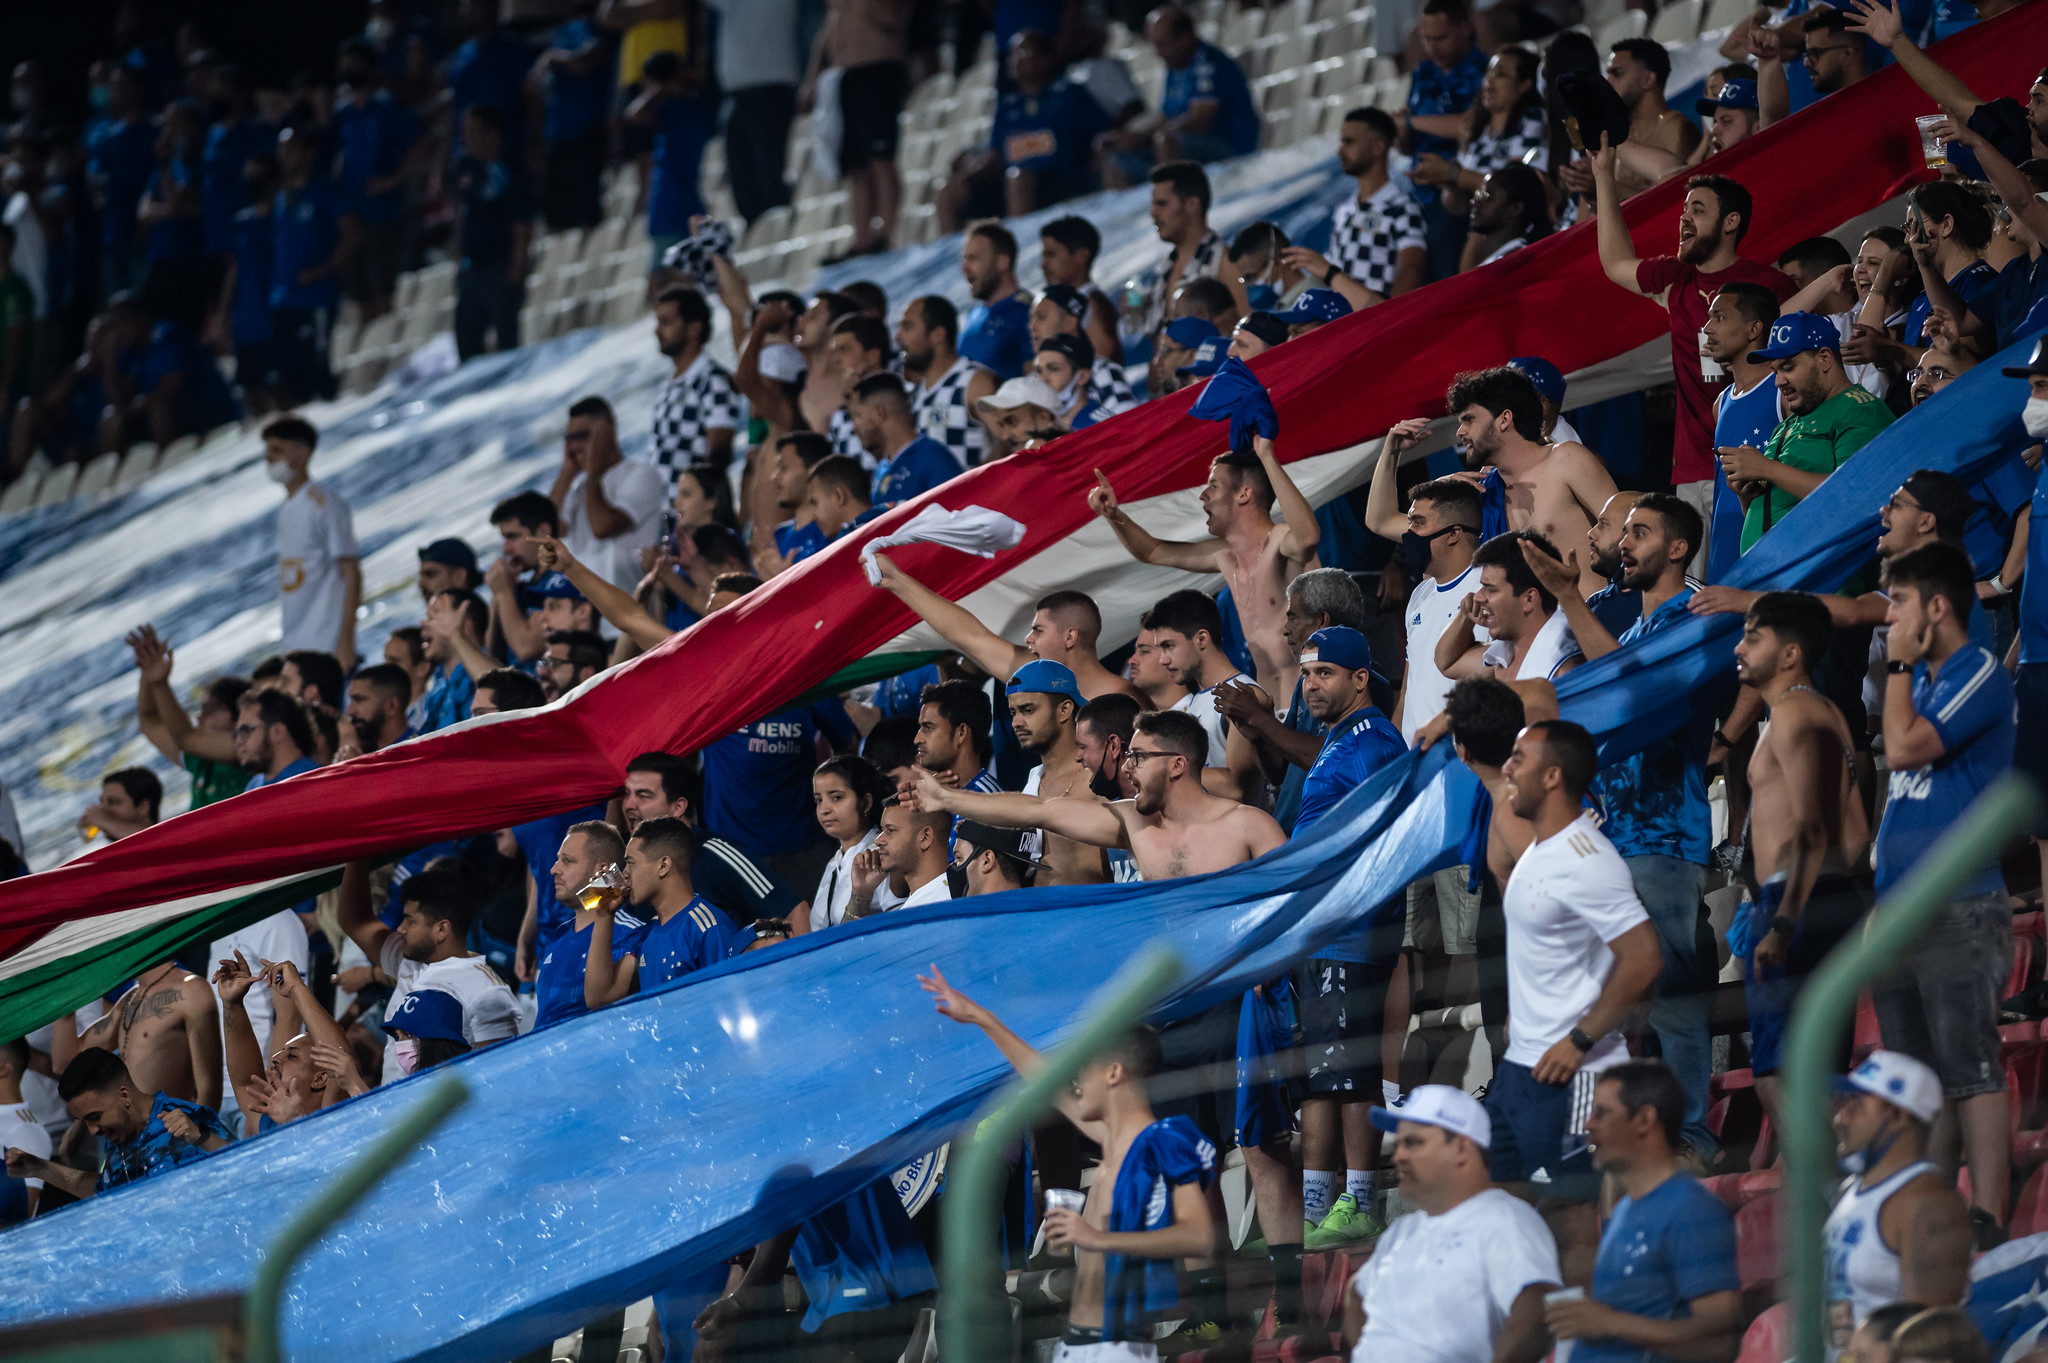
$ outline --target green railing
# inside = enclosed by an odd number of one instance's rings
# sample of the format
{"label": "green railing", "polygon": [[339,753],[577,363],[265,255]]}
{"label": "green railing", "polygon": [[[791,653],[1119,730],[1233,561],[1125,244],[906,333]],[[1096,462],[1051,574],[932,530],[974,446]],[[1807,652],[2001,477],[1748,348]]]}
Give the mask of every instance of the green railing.
{"label": "green railing", "polygon": [[246,1333],[246,1363],[281,1363],[279,1317],[285,1281],[296,1261],[380,1180],[451,1114],[469,1100],[469,1090],[460,1078],[450,1074],[428,1088],[425,1095],[320,1192],[268,1248],[248,1292],[243,1316]]}
{"label": "green railing", "polygon": [[1091,1000],[1081,1032],[1049,1053],[1035,1073],[1011,1084],[989,1101],[969,1126],[970,1134],[955,1143],[942,1205],[943,1267],[938,1340],[944,1363],[993,1363],[1009,1357],[1006,1314],[1000,1313],[1000,1266],[996,1256],[1005,1151],[1048,1111],[1091,1060],[1143,1017],[1182,974],[1180,954],[1164,944],[1153,944],[1130,962]]}
{"label": "green railing", "polygon": [[2031,825],[2040,808],[2038,794],[2024,778],[2012,774],[1985,791],[1878,906],[1864,931],[1838,944],[1802,989],[1789,1029],[1785,1050],[1783,1136],[1788,1163],[1795,1358],[1803,1363],[1819,1363],[1824,1357],[1825,1266],[1824,1225],[1836,1179],[1836,1144],[1831,1124],[1832,1067],[1862,991],[1893,967],[1951,899],[1951,890],[1978,866],[1994,859],[2005,842]]}

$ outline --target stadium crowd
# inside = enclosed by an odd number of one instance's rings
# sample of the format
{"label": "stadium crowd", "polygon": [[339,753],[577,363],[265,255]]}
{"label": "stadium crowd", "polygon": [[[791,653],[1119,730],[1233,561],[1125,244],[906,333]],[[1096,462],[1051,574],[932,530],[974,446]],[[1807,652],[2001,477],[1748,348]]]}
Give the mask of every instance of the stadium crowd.
{"label": "stadium crowd", "polygon": [[[1064,1300],[1062,1357],[1153,1358],[1155,1323],[1176,1322],[1159,1352],[1303,1330],[1305,1262],[1324,1253],[1349,1276],[1341,1325],[1352,1358],[1730,1358],[1776,1283],[1738,1267],[1734,1186],[1769,1164],[1784,1029],[1804,982],[1979,794],[2015,766],[2048,777],[2048,545],[2027,533],[2048,502],[2038,444],[1973,486],[1923,468],[1891,491],[1869,559],[1832,594],[1736,590],[1723,579],[1742,555],[1899,417],[2017,338],[2040,333],[2048,82],[1980,99],[1934,61],[1878,0],[1732,32],[1703,128],[1665,104],[1663,47],[1625,39],[1603,56],[1538,8],[1424,0],[1407,116],[1359,109],[1337,145],[1357,188],[1335,211],[1326,251],[1289,242],[1270,222],[1225,240],[1209,224],[1211,162],[1256,144],[1235,103],[1244,83],[1182,9],[1152,11],[1146,33],[1175,75],[1156,113],[1105,122],[1057,73],[1085,47],[1065,22],[1003,28],[1007,108],[1043,116],[1066,163],[1030,165],[1044,130],[1014,122],[985,152],[962,158],[960,268],[977,303],[967,314],[937,294],[894,306],[875,285],[754,297],[716,230],[691,210],[659,220],[653,339],[672,367],[652,413],[649,457],[629,460],[602,395],[571,405],[552,485],[514,495],[490,513],[488,567],[467,537],[421,547],[419,624],[394,631],[377,657],[361,657],[362,578],[349,506],[314,477],[321,432],[297,414],[262,426],[266,470],[281,493],[282,646],[248,677],[213,677],[194,717],[175,683],[172,643],[143,624],[131,636],[140,733],[191,776],[193,808],[485,715],[547,704],[756,589],[889,509],[975,467],[1208,380],[1217,401],[1253,413],[1263,395],[1248,361],[1352,312],[1481,265],[1588,216],[1616,299],[1640,294],[1668,311],[1674,378],[1668,476],[1625,486],[1564,416],[1566,381],[1541,357],[1441,376],[1458,451],[1447,467],[1421,448],[1433,413],[1396,425],[1361,500],[1317,509],[1256,432],[1212,463],[1201,503],[1207,537],[1165,540],[1120,504],[1105,476],[1087,497],[1133,561],[1222,577],[1164,594],[1127,651],[1105,638],[1097,601],[1070,589],[1047,592],[1021,641],[1005,637],[884,555],[886,590],[955,650],[939,663],[756,721],[695,757],[643,754],[607,801],[350,867],[336,890],[151,966],[125,991],[0,1049],[0,1140],[9,1148],[1,1220],[104,1194],[482,1048],[685,981],[695,971],[855,919],[1004,891],[1216,874],[1310,835],[1345,796],[1410,750],[1449,743],[1491,797],[1465,864],[1434,872],[1297,970],[1200,1016],[1133,1034],[1087,1069],[1017,1180],[1050,1250],[1078,1250]],[[464,296],[497,327],[523,256],[529,202],[552,220],[584,209],[615,78],[638,77],[625,124],[657,128],[650,195],[659,206],[677,144],[712,127],[700,44],[632,66],[636,5],[607,0],[535,55],[482,5],[456,54],[443,141],[407,110],[438,97],[429,41],[384,0],[343,54],[343,95],[302,92],[318,118],[260,122],[246,81],[142,37],[105,71],[111,120],[153,127],[144,186],[99,242],[104,311],[76,367],[22,368],[16,452],[56,428],[83,437],[81,385],[99,383],[109,438],[177,420],[241,287],[236,251],[271,193],[279,261],[267,312],[283,404],[321,391],[292,352],[299,314],[328,307],[414,246],[366,210],[413,176],[453,175],[463,202]],[[2037,853],[1975,867],[1910,960],[1872,991],[1874,1026],[1844,1040],[1835,1127],[1851,1172],[1827,1223],[1832,1346],[1863,1359],[1982,1360],[1985,1345],[1960,1309],[1973,1253],[2001,1243],[2014,1219],[2013,1133],[2042,1116],[2008,1075],[2002,1020],[2048,1016],[2048,990],[2021,990],[2014,939],[2039,923]],[[698,1280],[656,1294],[657,1344],[685,1356],[894,1357],[934,1289],[930,1216],[883,1181]],[[1693,174],[1674,228],[1677,252],[1639,259],[1621,198],[1825,97],[1882,59],[1941,104],[1941,176],[1908,194],[1902,227],[1808,241],[1766,264],[1740,254],[1755,209],[1736,179]],[[1740,615],[1739,687],[1716,711],[1603,767],[1591,734],[1559,715],[1556,683],[1575,669],[1698,615]],[[891,196],[885,129],[865,143],[853,111],[900,104],[907,4],[835,3],[804,73],[791,24],[786,81],[720,76],[763,119],[811,97],[822,60],[849,102],[843,164],[873,210],[881,249]],[[1046,287],[1018,282],[1014,216],[1095,183],[1149,183],[1158,237],[1171,248],[1150,295],[1131,305],[1091,277],[1102,242],[1079,217],[1041,228]],[[110,773],[79,821],[112,840],[159,822],[162,781],[145,767]],[[1225,1151],[1240,1151],[1257,1209],[1260,1288],[1248,1312],[1217,1189]],[[980,1030],[1021,1069],[1033,1051],[1000,1021],[1001,1006],[923,977],[939,1012]],[[2006,370],[1999,402],[2048,439],[2048,342]],[[166,269],[159,228],[185,214],[195,240],[215,241],[211,189],[227,189],[223,244]],[[25,107],[14,166],[115,137],[54,143]],[[303,201],[334,219],[319,246],[285,245]],[[780,186],[783,133],[763,137],[756,190]],[[1148,1094],[1148,1079],[1216,1067],[1237,1077]],[[1560,117],[1614,132],[1589,153],[1562,139]],[[1100,1158],[1085,1201],[1034,1210]],[[303,144],[338,143],[343,165],[331,189]],[[1336,565],[1364,541],[1380,545],[1372,574]],[[1483,1100],[1464,1091],[1471,1054],[1490,1057]],[[800,1323],[782,1306],[793,1267],[809,1301]],[[710,354],[722,311],[737,363]]]}

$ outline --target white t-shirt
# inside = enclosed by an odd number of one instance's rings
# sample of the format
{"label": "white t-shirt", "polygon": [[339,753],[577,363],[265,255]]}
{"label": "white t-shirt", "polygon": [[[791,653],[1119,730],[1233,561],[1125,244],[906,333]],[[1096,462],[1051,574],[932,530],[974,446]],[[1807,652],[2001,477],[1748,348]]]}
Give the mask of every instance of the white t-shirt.
{"label": "white t-shirt", "polygon": [[276,531],[282,614],[281,652],[303,649],[334,653],[340,634],[346,589],[338,566],[339,560],[360,558],[350,508],[338,494],[311,480],[288,497],[279,512]]}
{"label": "white t-shirt", "polygon": [[[1554,679],[1557,670],[1562,664],[1579,655],[1579,649],[1569,629],[1564,612],[1557,608],[1539,629],[1520,666],[1509,679]],[[1513,655],[1514,644],[1506,640],[1494,640],[1481,656],[1484,666],[1505,670]]]}
{"label": "white t-shirt", "polygon": [[[252,971],[259,970],[259,961],[292,962],[304,977],[310,970],[310,948],[307,930],[295,910],[284,909],[209,944],[205,976],[209,977],[220,961],[232,958],[239,949]],[[268,986],[258,983],[244,995],[244,1008],[249,1017],[260,1057],[267,1063],[271,1052],[270,1037],[276,1009]],[[224,1090],[224,1107],[233,1105],[232,1084]],[[224,1029],[226,1008],[220,1009]]]}
{"label": "white t-shirt", "polygon": [[[385,1008],[385,1017],[394,1013],[408,994],[421,989],[436,989],[454,996],[461,1007],[464,1039],[473,1047],[518,1036],[519,1011],[516,997],[479,954],[423,963],[406,959],[398,933],[387,935],[380,952],[379,968],[396,982]],[[387,1038],[385,1056],[387,1076],[398,1074],[394,1039]]]}
{"label": "white t-shirt", "polygon": [[[1844,364],[1844,373],[1852,383],[1862,386],[1878,398],[1884,398],[1888,393],[1889,381],[1883,370],[1876,364]],[[1854,326],[1858,317],[1858,310],[1853,309],[1828,316],[1845,344],[1852,339]]]}
{"label": "white t-shirt", "polygon": [[912,891],[898,907],[906,908],[935,903],[949,902],[952,898],[947,874],[941,873],[925,884]]}
{"label": "white t-shirt", "polygon": [[[1624,861],[1588,813],[1547,839],[1533,842],[1517,862],[1502,896],[1507,938],[1510,1025],[1506,1060],[1532,1067],[1553,1044],[1567,1036],[1593,1006],[1615,962],[1609,943],[1648,919]],[[1596,1073],[1627,1058],[1626,1042],[1618,1030],[1598,1038],[1582,1069]]]}
{"label": "white t-shirt", "polygon": [[1554,444],[1571,443],[1583,443],[1579,434],[1570,422],[1560,415],[1552,430],[1550,442]]}
{"label": "white t-shirt", "polygon": [[572,555],[613,584],[630,593],[643,577],[638,551],[656,538],[658,517],[669,499],[669,473],[652,464],[623,460],[603,473],[601,486],[606,501],[631,518],[632,525],[620,534],[600,539],[590,527],[585,489],[588,474],[580,473],[571,481],[562,505],[562,540]]}
{"label": "white t-shirt", "polygon": [[[1191,715],[1201,723],[1209,738],[1209,748],[1205,765],[1211,767],[1227,766],[1226,749],[1227,726],[1217,707],[1214,695],[1214,686],[1188,694],[1177,701],[1171,708]],[[1242,672],[1235,672],[1217,686],[1229,682],[1249,680]]]}
{"label": "white t-shirt", "polygon": [[[27,1103],[0,1107],[0,1151],[10,1147],[47,1160],[51,1157],[53,1147],[51,1136]],[[42,1179],[24,1177],[23,1181],[29,1188],[40,1189],[45,1185]]]}
{"label": "white t-shirt", "polygon": [[[1474,563],[1448,584],[1439,585],[1434,578],[1426,578],[1411,592],[1406,612],[1407,666],[1404,696],[1399,722],[1403,738],[1412,746],[1416,732],[1442,711],[1453,683],[1434,665],[1435,648],[1458,613],[1464,597],[1477,589],[1480,568]],[[1475,637],[1486,643],[1491,637],[1482,629],[1475,629]]]}
{"label": "white t-shirt", "polygon": [[[810,912],[811,932],[844,923],[852,892],[852,859],[869,849],[879,836],[879,829],[871,829],[854,845],[835,852],[821,876],[817,893],[812,897]],[[877,908],[893,907],[893,897],[886,880],[875,891],[874,902]]]}
{"label": "white t-shirt", "polygon": [[1535,1208],[1499,1188],[1489,1188],[1437,1216],[1418,1211],[1396,1218],[1381,1237],[1371,1257],[1351,1280],[1365,1308],[1366,1328],[1351,1355],[1352,1363],[1471,1363],[1492,1358],[1516,1298],[1529,1286],[1562,1283],[1554,1237]]}

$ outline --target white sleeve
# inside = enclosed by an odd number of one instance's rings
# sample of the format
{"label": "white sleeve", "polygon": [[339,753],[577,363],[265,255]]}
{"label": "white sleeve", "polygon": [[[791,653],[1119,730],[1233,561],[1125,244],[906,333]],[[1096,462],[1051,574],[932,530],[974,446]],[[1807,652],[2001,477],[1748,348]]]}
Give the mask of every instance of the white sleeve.
{"label": "white sleeve", "polygon": [[399,981],[404,962],[403,944],[398,933],[394,931],[388,933],[380,947],[378,965],[383,974],[395,981]]}
{"label": "white sleeve", "polygon": [[1625,862],[1609,846],[1602,855],[1584,857],[1575,869],[1567,902],[1572,910],[1595,931],[1603,942],[1611,942],[1637,925],[1648,922],[1647,913],[1636,891]]}
{"label": "white sleeve", "polygon": [[[19,1125],[7,1137],[5,1143],[46,1161],[52,1158],[53,1146],[49,1132],[39,1123],[30,1122]],[[44,1185],[44,1180],[36,1178],[24,1178],[23,1182],[28,1188],[41,1189]]]}
{"label": "white sleeve", "polygon": [[329,489],[326,523],[330,555],[336,559],[361,557],[353,527],[352,512],[347,502]]}
{"label": "white sleeve", "polygon": [[518,1017],[516,1000],[509,989],[500,984],[486,989],[464,1005],[464,1036],[472,1046],[512,1038],[518,1034]]}
{"label": "white sleeve", "polygon": [[1562,1279],[1554,1236],[1538,1212],[1509,1194],[1501,1193],[1508,1201],[1496,1232],[1485,1238],[1486,1289],[1503,1318],[1511,1312],[1515,1300],[1527,1287],[1537,1284],[1561,1285]]}
{"label": "white sleeve", "polygon": [[669,480],[666,471],[654,465],[629,461],[617,466],[624,472],[614,482],[616,487],[605,487],[606,499],[631,519],[631,526],[626,530],[605,538],[637,540],[640,533],[659,512],[668,499]]}

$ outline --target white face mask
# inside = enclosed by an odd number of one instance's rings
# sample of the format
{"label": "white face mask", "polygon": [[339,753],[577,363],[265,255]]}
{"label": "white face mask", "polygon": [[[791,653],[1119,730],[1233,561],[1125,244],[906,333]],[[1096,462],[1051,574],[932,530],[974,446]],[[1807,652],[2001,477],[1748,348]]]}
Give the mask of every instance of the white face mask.
{"label": "white face mask", "polygon": [[419,1043],[417,1039],[399,1039],[394,1042],[394,1055],[400,1072],[405,1075],[412,1075],[417,1070],[419,1055]]}
{"label": "white face mask", "polygon": [[2022,415],[2023,424],[2028,434],[2037,439],[2048,439],[2048,398],[2031,397],[2025,404]]}
{"label": "white face mask", "polygon": [[282,485],[288,484],[293,476],[291,467],[286,463],[279,461],[265,463],[265,470],[266,476],[275,483]]}
{"label": "white face mask", "polygon": [[394,20],[383,17],[373,17],[365,24],[365,36],[371,41],[380,45],[387,42],[396,34],[397,26]]}

